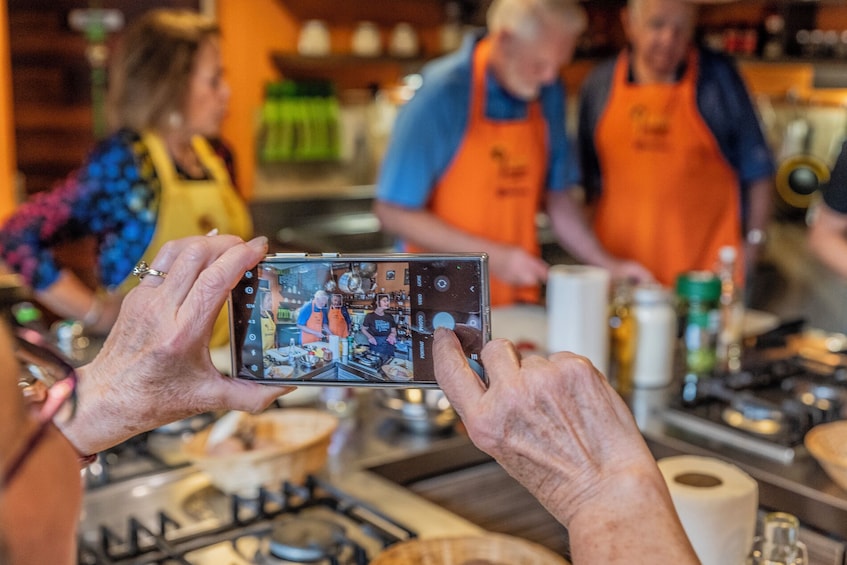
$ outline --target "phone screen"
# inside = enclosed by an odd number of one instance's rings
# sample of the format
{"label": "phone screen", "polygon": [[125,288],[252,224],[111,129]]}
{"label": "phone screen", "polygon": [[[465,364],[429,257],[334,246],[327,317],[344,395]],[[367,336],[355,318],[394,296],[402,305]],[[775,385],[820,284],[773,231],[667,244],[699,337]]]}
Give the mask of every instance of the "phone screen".
{"label": "phone screen", "polygon": [[230,303],[233,366],[236,377],[272,384],[370,386],[436,387],[433,368],[432,343],[435,328],[444,326],[456,332],[471,367],[485,380],[479,358],[482,347],[490,338],[486,255],[433,255],[389,254],[361,256],[270,256],[246,274],[232,293]]}

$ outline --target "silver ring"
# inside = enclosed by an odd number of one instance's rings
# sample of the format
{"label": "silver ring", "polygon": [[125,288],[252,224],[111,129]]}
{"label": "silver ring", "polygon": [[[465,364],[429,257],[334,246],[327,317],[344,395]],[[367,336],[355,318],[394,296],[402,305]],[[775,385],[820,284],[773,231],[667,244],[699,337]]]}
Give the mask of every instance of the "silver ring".
{"label": "silver ring", "polygon": [[142,260],[134,267],[132,271],[132,275],[137,276],[140,280],[147,276],[155,276],[163,278],[167,277],[167,272],[157,270],[150,267],[146,262]]}

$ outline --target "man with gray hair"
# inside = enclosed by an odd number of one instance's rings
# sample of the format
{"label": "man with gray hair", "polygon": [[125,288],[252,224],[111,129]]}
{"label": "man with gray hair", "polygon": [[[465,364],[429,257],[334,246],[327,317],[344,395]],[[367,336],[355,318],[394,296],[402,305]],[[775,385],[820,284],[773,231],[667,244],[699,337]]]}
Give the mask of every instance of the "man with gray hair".
{"label": "man with gray hair", "polygon": [[303,345],[323,340],[323,337],[329,333],[328,312],[328,307],[329,295],[323,290],[316,291],[312,300],[302,306],[297,317],[297,325],[301,332],[301,344]]}
{"label": "man with gray hair", "polygon": [[[744,82],[729,57],[693,45],[692,39],[696,21],[696,0],[631,0],[622,17],[629,45],[616,59],[598,65],[583,84],[580,100],[579,140],[585,189],[595,207],[594,232],[608,252],[643,264],[659,282],[671,287],[680,273],[692,270],[712,270],[722,247],[733,246],[746,258],[748,271],[765,242],[765,230],[770,217],[774,163]],[[742,277],[742,261],[738,262],[737,279]]]}
{"label": "man with gray hair", "polygon": [[[578,36],[586,26],[586,15],[576,0],[495,0],[488,10],[488,33],[470,33],[460,49],[431,63],[423,70],[423,85],[399,113],[379,177],[375,210],[384,230],[401,237],[406,251],[454,252],[485,251],[490,257],[492,305],[539,301],[539,284],[547,280],[548,265],[541,259],[534,218],[543,203],[558,239],[570,250],[576,243],[584,255],[605,256],[603,251],[584,224],[579,207],[568,192],[580,179],[565,131],[565,91],[560,77],[561,67],[571,59]],[[606,256],[606,266],[626,277],[632,265]]]}

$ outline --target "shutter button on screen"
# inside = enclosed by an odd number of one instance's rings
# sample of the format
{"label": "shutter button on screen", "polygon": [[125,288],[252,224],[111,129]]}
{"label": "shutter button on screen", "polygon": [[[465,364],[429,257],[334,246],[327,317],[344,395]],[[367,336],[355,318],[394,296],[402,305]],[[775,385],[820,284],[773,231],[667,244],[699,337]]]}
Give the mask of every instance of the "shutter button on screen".
{"label": "shutter button on screen", "polygon": [[434,280],[434,286],[437,291],[443,292],[447,291],[450,287],[450,282],[449,278],[443,275],[439,275]]}

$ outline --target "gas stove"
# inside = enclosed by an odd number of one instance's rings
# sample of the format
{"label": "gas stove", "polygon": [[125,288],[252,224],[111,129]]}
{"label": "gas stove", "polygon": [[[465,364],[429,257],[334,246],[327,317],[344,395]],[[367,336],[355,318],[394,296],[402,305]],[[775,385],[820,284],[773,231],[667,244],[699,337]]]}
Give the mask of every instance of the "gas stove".
{"label": "gas stove", "polygon": [[188,467],[157,475],[142,477],[106,487],[87,498],[80,532],[78,564],[84,565],[127,564],[143,565],[152,564],[232,565],[251,564],[270,565],[300,563],[323,565],[365,565],[386,547],[396,542],[416,537],[416,533],[373,507],[349,495],[325,481],[313,476],[300,485],[285,483],[277,489],[262,489],[255,498],[226,495],[209,484],[205,476]]}
{"label": "gas stove", "polygon": [[788,463],[807,455],[803,443],[804,435],[816,424],[847,418],[847,365],[826,363],[797,356],[750,363],[737,373],[713,375],[705,378],[689,375],[684,377],[680,394],[670,402],[663,416],[666,422],[681,429],[779,462]]}

